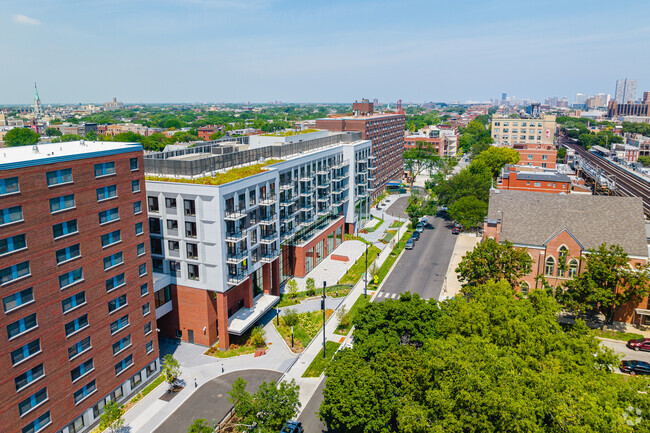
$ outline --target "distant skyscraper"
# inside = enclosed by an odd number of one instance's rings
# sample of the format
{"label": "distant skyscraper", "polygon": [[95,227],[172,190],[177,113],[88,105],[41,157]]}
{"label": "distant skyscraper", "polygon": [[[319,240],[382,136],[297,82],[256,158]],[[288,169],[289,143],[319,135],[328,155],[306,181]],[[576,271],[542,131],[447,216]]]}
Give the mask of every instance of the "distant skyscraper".
{"label": "distant skyscraper", "polygon": [[502,93],[501,100],[504,101],[507,99],[507,93]]}
{"label": "distant skyscraper", "polygon": [[635,80],[624,78],[626,79],[617,80],[615,98],[616,102],[620,104],[624,104],[636,100],[636,94],[637,80]]}
{"label": "distant skyscraper", "polygon": [[38,94],[36,83],[34,83],[35,89],[34,101],[33,106],[34,115],[37,117],[43,114],[42,109],[40,98]]}
{"label": "distant skyscraper", "polygon": [[588,96],[582,93],[577,93],[575,99],[575,103],[578,104],[585,104]]}

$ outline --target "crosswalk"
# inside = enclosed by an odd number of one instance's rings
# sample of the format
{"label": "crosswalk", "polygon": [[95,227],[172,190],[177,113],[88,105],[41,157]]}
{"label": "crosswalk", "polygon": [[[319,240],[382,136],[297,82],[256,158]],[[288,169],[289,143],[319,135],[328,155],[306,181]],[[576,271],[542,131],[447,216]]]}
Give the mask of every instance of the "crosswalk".
{"label": "crosswalk", "polygon": [[391,293],[381,292],[377,294],[377,298],[381,298],[383,297],[386,299],[395,299],[399,297],[399,294],[393,293]]}

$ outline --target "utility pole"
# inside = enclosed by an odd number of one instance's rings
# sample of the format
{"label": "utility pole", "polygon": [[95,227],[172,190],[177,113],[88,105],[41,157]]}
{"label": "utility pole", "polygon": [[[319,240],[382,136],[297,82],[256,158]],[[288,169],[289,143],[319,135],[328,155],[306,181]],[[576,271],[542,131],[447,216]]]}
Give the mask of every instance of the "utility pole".
{"label": "utility pole", "polygon": [[365,255],[365,266],[364,285],[364,299],[367,299],[367,292],[368,272],[368,244],[366,244]]}
{"label": "utility pole", "polygon": [[322,328],[323,334],[323,359],[327,358],[326,357],[325,351],[326,345],[326,334],[325,330],[326,318],[325,308],[326,294],[326,283],[324,280],[323,285],[323,292],[321,304],[322,304],[323,316],[323,330]]}

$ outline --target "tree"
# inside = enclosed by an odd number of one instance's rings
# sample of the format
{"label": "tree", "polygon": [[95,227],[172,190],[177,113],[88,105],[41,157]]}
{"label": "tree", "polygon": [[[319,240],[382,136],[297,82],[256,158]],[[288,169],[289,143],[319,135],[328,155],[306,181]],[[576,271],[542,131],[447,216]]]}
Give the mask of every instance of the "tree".
{"label": "tree", "polygon": [[480,163],[485,164],[492,174],[492,177],[496,180],[502,168],[507,164],[516,164],[520,159],[520,154],[515,149],[504,147],[490,147],[475,157],[471,164]]}
{"label": "tree", "polygon": [[308,294],[310,293],[315,294],[315,284],[314,279],[310,277],[311,278],[307,278],[305,286],[306,290]]}
{"label": "tree", "polygon": [[416,177],[426,171],[432,172],[437,166],[442,164],[442,159],[438,154],[432,144],[424,141],[417,141],[415,147],[404,151],[403,156],[405,168],[410,174],[411,181],[409,186],[412,188]]}
{"label": "tree", "polygon": [[13,128],[6,133],[4,139],[6,145],[10,147],[19,146],[33,145],[38,143],[40,137],[38,133],[29,128]]}
{"label": "tree", "polygon": [[343,306],[337,311],[336,315],[337,321],[338,326],[341,326],[347,315],[347,309]]}
{"label": "tree", "polygon": [[472,227],[477,227],[484,219],[487,214],[488,204],[480,200],[473,196],[466,196],[468,197],[463,197],[453,203],[449,207],[449,215],[463,226],[467,228]]}
{"label": "tree", "polygon": [[297,282],[293,279],[292,279],[287,282],[286,287],[286,293],[290,298],[295,299],[298,295],[298,286]]}
{"label": "tree", "polygon": [[640,162],[643,166],[648,167],[650,167],[650,156],[639,156],[638,158],[638,162]]}
{"label": "tree", "polygon": [[521,277],[529,274],[531,270],[532,259],[525,249],[516,247],[510,242],[499,243],[493,239],[489,238],[480,243],[463,257],[455,271],[458,275],[458,279],[466,286],[475,286],[484,284],[491,280],[495,281],[506,280],[511,286],[515,286]]}
{"label": "tree", "polygon": [[162,367],[161,372],[166,382],[171,385],[181,374],[181,368],[179,363],[171,354],[167,354],[163,359],[163,363]]}
{"label": "tree", "polygon": [[212,425],[205,419],[195,419],[192,425],[188,428],[187,433],[214,433],[215,429],[214,425]]}
{"label": "tree", "polygon": [[123,408],[115,401],[111,401],[106,403],[100,416],[100,422],[99,427],[101,431],[108,429],[110,429],[111,433],[114,433],[121,430],[124,424],[123,414],[124,412]]}
{"label": "tree", "polygon": [[557,153],[557,157],[556,155],[557,162],[561,162],[562,164],[565,160],[566,156],[566,148],[562,146],[558,148]]}
{"label": "tree", "polygon": [[[289,382],[272,383],[264,382],[260,385],[258,391],[251,395],[245,390],[247,382],[239,377],[233,384],[232,389],[229,393],[229,401],[234,407],[234,411],[243,424],[250,425],[257,423],[257,431],[264,433],[275,433],[279,431],[286,421],[294,417],[300,405],[299,398],[299,388],[293,379]],[[241,432],[245,428],[240,427]]]}
{"label": "tree", "polygon": [[47,127],[45,131],[45,135],[49,137],[60,136],[62,135],[62,133],[59,129],[50,127]]}
{"label": "tree", "polygon": [[65,142],[78,141],[83,139],[84,138],[76,134],[65,134],[51,140],[54,143]]}
{"label": "tree", "polygon": [[649,269],[647,265],[639,265],[633,269],[629,264],[629,257],[620,245],[610,245],[602,244],[596,249],[590,249],[588,254],[584,255],[585,271],[579,274],[572,280],[565,283],[563,289],[557,291],[558,301],[566,307],[574,311],[584,313],[594,309],[605,315],[607,322],[611,323],[617,311],[629,302],[636,304],[640,303],[650,292],[650,280]]}
{"label": "tree", "polygon": [[209,140],[217,140],[221,138],[226,134],[222,132],[217,132],[209,135]]}
{"label": "tree", "polygon": [[98,135],[94,130],[90,130],[89,132],[85,134],[84,138],[89,141],[97,141],[98,137]]}
{"label": "tree", "polygon": [[295,309],[286,309],[284,312],[283,316],[283,320],[286,325],[291,327],[297,325],[299,322],[299,318],[298,314]]}
{"label": "tree", "polygon": [[254,327],[251,333],[251,344],[255,347],[262,347],[266,346],[265,340],[266,332],[262,326],[258,326]]}
{"label": "tree", "polygon": [[489,200],[489,191],[492,185],[493,180],[491,172],[483,162],[473,162],[470,166],[463,169],[452,178],[441,182],[434,187],[434,191],[438,198],[440,204],[449,205],[463,197],[474,196],[480,200],[487,203]]}

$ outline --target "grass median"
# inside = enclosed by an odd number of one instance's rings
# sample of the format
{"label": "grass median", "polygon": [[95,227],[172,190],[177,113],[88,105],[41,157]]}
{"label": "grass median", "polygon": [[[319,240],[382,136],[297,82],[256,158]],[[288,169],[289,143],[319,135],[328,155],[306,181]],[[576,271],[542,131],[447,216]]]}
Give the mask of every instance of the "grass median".
{"label": "grass median", "polygon": [[[365,251],[355,263],[351,266],[343,277],[339,280],[338,284],[349,284],[354,285],[360,280],[361,276],[366,270],[366,266]],[[382,250],[374,246],[370,246],[368,249],[368,268],[370,268],[372,264]]]}
{"label": "grass median", "polygon": [[340,323],[334,332],[340,335],[347,335],[352,325],[351,324],[353,319],[359,310],[370,302],[370,297],[366,298],[362,294],[355,302],[350,310],[345,314]]}
{"label": "grass median", "polygon": [[326,348],[325,358],[323,358],[323,351],[322,347],[318,354],[311,363],[306,370],[302,377],[318,377],[322,374],[329,363],[338,349],[341,344],[336,342],[330,341],[326,341],[325,349]]}

